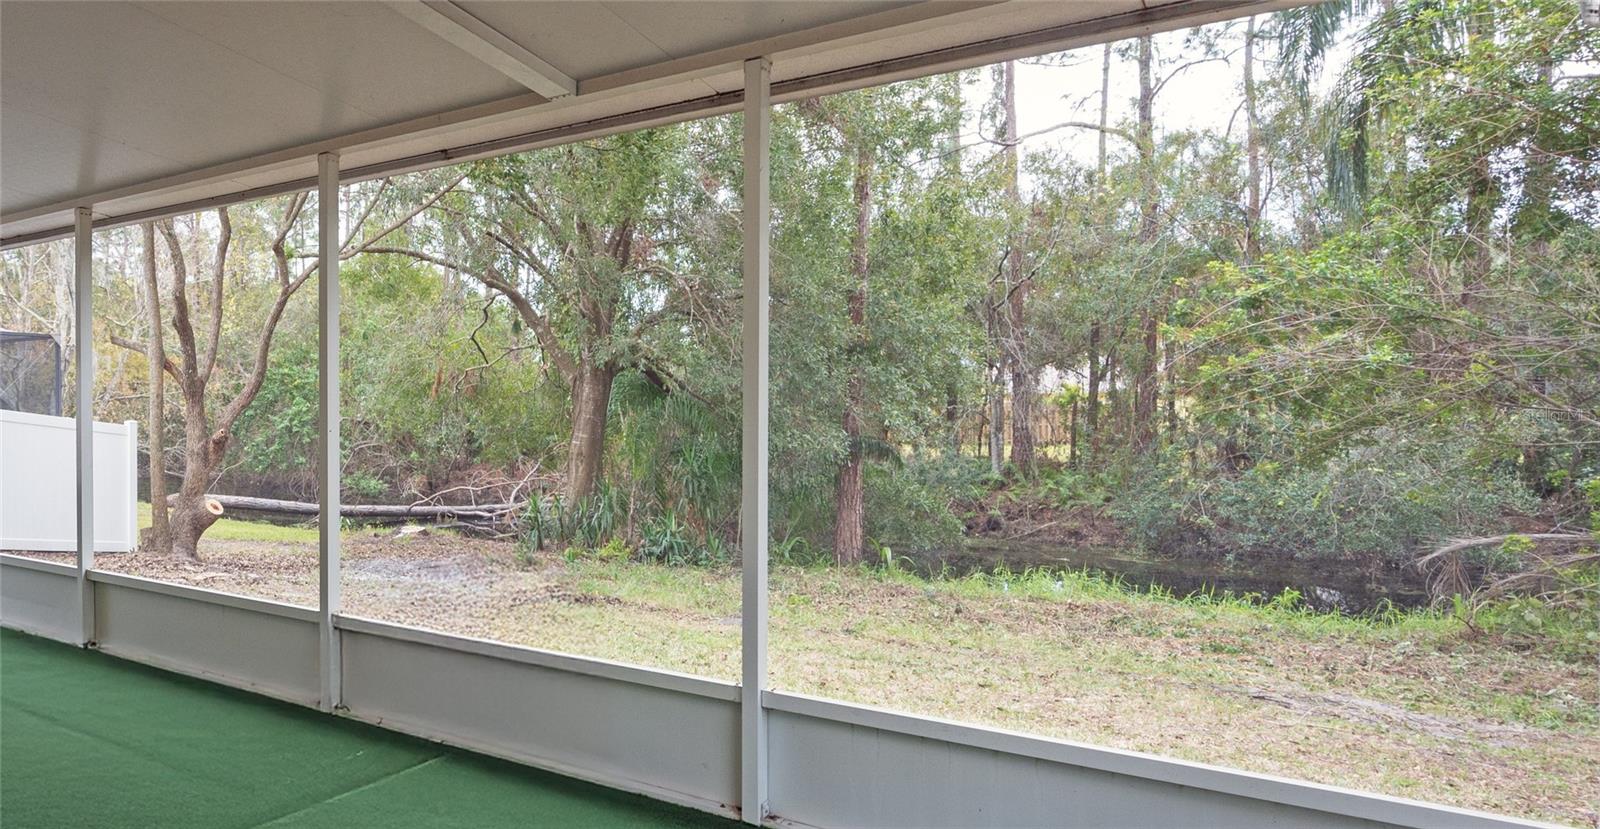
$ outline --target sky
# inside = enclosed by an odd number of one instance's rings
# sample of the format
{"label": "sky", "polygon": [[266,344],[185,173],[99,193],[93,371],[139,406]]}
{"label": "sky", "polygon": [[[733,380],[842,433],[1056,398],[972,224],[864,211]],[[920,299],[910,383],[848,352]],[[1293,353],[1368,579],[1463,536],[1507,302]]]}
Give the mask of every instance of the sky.
{"label": "sky", "polygon": [[[1227,30],[1219,45],[1226,60],[1200,63],[1180,71],[1160,90],[1155,102],[1155,119],[1158,132],[1208,128],[1222,130],[1233,119],[1233,135],[1242,138],[1242,116],[1234,118],[1241,104],[1243,19],[1208,25],[1206,31]],[[1027,135],[1069,120],[1097,122],[1103,48],[1098,45],[1017,63],[1018,134]],[[1119,47],[1132,44],[1128,40],[1113,46],[1108,123],[1113,124],[1134,118],[1138,86],[1137,65],[1131,55],[1119,54]],[[1023,140],[1024,153],[1054,148],[1067,151],[1083,163],[1094,164],[1098,150],[1098,134],[1093,130],[1068,128]],[[1183,64],[1200,56],[1198,48],[1184,46],[1188,29],[1156,35],[1155,46],[1158,63],[1156,83]],[[994,93],[995,82],[992,68],[980,68],[965,90],[969,111],[964,144],[980,141],[977,111]],[[1319,84],[1323,89],[1330,85],[1349,53],[1348,44],[1343,44],[1330,55]],[[1257,79],[1265,79],[1273,70],[1271,44],[1257,42]],[[1117,153],[1119,140],[1112,136],[1107,150]],[[991,128],[983,126],[981,137],[987,138]],[[1267,21],[1258,17],[1258,27]]]}

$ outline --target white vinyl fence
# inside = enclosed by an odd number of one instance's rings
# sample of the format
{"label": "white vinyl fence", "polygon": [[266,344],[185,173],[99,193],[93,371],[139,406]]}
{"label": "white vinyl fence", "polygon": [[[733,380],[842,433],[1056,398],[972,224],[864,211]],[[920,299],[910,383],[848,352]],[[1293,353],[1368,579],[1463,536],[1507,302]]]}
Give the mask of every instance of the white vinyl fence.
{"label": "white vinyl fence", "polygon": [[[0,549],[19,551],[72,551],[76,549],[76,483],[75,420],[69,418],[0,410]],[[94,423],[95,547],[97,552],[129,552],[137,546],[137,421],[121,423]]]}

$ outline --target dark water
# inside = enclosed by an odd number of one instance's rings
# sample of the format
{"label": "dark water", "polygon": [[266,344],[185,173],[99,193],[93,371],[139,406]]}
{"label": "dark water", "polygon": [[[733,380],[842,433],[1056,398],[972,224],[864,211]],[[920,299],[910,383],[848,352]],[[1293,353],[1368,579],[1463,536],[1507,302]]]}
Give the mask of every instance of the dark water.
{"label": "dark water", "polygon": [[956,577],[1004,566],[1014,571],[1035,567],[1075,571],[1086,570],[1120,578],[1124,583],[1144,589],[1157,585],[1180,597],[1198,593],[1275,596],[1290,588],[1298,591],[1309,605],[1319,610],[1361,614],[1388,607],[1413,608],[1428,604],[1425,586],[1418,575],[1387,567],[1374,571],[1350,561],[1292,561],[1244,562],[1204,557],[1168,559],[1119,548],[1074,547],[1028,540],[967,539],[960,547],[909,554],[914,568],[928,576],[942,571]]}

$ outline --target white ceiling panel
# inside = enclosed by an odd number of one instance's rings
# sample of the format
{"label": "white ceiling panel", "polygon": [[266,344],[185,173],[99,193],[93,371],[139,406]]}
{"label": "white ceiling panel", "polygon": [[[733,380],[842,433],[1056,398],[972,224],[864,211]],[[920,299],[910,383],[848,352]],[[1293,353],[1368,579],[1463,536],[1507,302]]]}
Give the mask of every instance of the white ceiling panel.
{"label": "white ceiling panel", "polygon": [[8,107],[0,121],[0,150],[28,159],[30,163],[7,166],[2,186],[7,194],[20,191],[39,199],[49,199],[51,195],[94,187],[101,181],[135,179],[153,168],[180,166],[179,162],[92,134],[78,127],[63,124],[49,117],[15,107]]}
{"label": "white ceiling panel", "polygon": [[[188,3],[162,7],[159,15],[133,3],[5,3],[0,12],[0,120],[6,122],[5,143],[0,144],[0,194],[7,212],[17,208],[8,183],[15,178],[28,191],[54,200],[174,174],[229,158],[256,154],[419,114],[382,66],[352,65],[361,49],[344,49],[344,57],[320,67],[291,50],[266,62],[234,50],[223,39],[230,37],[253,51],[270,51],[275,41],[315,40],[345,23],[346,34],[361,30],[334,5],[315,19],[295,10],[319,9],[318,4]],[[80,137],[59,146],[50,162],[42,163],[36,152],[19,149],[47,143],[20,133],[48,123],[53,133],[72,128]],[[465,91],[471,99],[502,97],[518,90],[498,74],[473,65],[481,81]],[[422,112],[464,103],[462,90],[437,89]],[[455,57],[449,45],[418,37],[431,59]],[[168,19],[186,14],[217,36],[205,36]],[[382,7],[370,6],[371,13],[405,22]],[[53,181],[39,181],[34,171],[49,167]]]}
{"label": "white ceiling panel", "polygon": [[524,3],[493,0],[471,0],[459,4],[469,12],[533,53],[575,78],[587,79],[641,66],[655,64],[673,57],[626,23],[603,3],[593,0],[583,0],[537,3],[535,9]]}
{"label": "white ceiling panel", "polygon": [[398,120],[463,105],[463,96],[479,96],[472,103],[522,93],[522,88],[473,58],[453,48],[379,2],[264,3],[166,0],[139,4],[141,8],[263,67],[374,117]]}
{"label": "white ceiling panel", "polygon": [[835,0],[816,0],[800,3],[736,3],[699,0],[668,3],[628,0],[603,4],[635,31],[643,35],[671,57],[680,58],[755,41],[778,33],[800,31],[914,4],[906,2],[839,2]]}

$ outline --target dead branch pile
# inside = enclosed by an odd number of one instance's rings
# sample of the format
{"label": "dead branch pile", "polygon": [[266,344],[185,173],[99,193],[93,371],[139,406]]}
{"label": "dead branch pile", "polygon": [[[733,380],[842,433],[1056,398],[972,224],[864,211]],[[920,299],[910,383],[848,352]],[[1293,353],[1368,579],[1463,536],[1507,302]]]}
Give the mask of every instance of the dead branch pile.
{"label": "dead branch pile", "polygon": [[[1563,571],[1600,563],[1595,534],[1583,532],[1547,532],[1454,539],[1417,560],[1414,565],[1427,574],[1430,594],[1436,603],[1454,596],[1469,597],[1474,608],[1494,599],[1510,595],[1532,595],[1548,601],[1559,602],[1562,598],[1549,588],[1557,582],[1557,574]],[[1524,566],[1514,573],[1492,576],[1478,584],[1473,577],[1473,569],[1463,554],[1474,548],[1503,545],[1515,538],[1531,542],[1534,546],[1526,555]]]}

